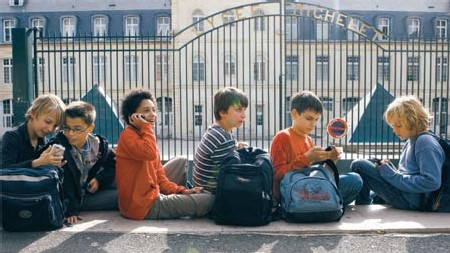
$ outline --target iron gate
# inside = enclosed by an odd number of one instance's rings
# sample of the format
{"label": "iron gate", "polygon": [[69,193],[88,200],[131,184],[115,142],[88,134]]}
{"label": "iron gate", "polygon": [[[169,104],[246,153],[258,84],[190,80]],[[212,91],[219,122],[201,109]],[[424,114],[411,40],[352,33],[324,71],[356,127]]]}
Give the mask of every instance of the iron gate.
{"label": "iron gate", "polygon": [[[182,29],[173,24],[175,34],[164,36],[84,36],[70,37],[44,36],[36,31],[34,35],[34,69],[35,95],[50,92],[57,94],[67,102],[80,99],[86,99],[96,104],[99,115],[96,128],[115,142],[123,126],[116,120],[121,100],[128,91],[137,87],[149,88],[156,97],[159,110],[159,122],[156,129],[162,154],[166,159],[175,155],[185,155],[191,158],[205,129],[214,121],[212,101],[213,94],[222,87],[233,86],[243,90],[249,97],[248,117],[243,127],[235,131],[236,139],[248,141],[250,145],[268,149],[274,133],[291,125],[289,102],[291,95],[301,90],[312,90],[323,100],[324,112],[312,135],[318,145],[326,146],[330,142],[344,147],[352,159],[354,154],[386,153],[393,157],[401,143],[380,117],[386,106],[396,95],[415,94],[432,110],[434,117],[432,130],[448,137],[448,71],[449,41],[390,38],[362,20],[332,9],[310,4],[276,2],[247,4],[223,10],[205,17],[199,16],[197,21]],[[336,117],[345,118],[350,126],[348,137],[334,141],[325,132],[327,121]]]}

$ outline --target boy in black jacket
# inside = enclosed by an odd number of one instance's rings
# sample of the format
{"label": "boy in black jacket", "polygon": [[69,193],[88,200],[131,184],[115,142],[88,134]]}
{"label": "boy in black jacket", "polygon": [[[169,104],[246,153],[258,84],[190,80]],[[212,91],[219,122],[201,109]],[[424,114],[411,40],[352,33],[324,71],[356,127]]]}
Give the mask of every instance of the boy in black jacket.
{"label": "boy in black jacket", "polygon": [[118,210],[117,199],[117,194],[114,181],[116,164],[114,151],[109,147],[106,139],[98,135],[92,134],[96,114],[94,106],[86,102],[80,101],[75,101],[68,105],[65,112],[63,130],[55,137],[53,141],[63,145],[65,149],[64,154],[64,158],[67,163],[63,166],[64,172],[64,179],[63,186],[65,202],[67,205],[66,217],[69,224],[73,224],[80,220],[79,211],[108,210]]}

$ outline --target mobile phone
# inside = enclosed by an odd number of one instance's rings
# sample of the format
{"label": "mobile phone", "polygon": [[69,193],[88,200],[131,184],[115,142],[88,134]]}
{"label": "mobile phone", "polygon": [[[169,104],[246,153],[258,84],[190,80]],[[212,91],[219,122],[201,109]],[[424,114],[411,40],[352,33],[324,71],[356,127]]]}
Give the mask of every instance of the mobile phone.
{"label": "mobile phone", "polygon": [[326,151],[330,151],[335,147],[333,145],[329,145],[325,150]]}
{"label": "mobile phone", "polygon": [[52,147],[54,150],[53,152],[54,154],[63,155],[65,150],[64,146],[63,146],[59,144],[53,144]]}

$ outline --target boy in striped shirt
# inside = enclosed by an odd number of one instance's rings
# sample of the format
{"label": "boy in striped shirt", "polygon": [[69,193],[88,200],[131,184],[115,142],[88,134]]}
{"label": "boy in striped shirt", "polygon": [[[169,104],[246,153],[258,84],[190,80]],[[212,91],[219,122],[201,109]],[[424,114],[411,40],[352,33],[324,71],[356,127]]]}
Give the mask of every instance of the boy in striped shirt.
{"label": "boy in striped shirt", "polygon": [[247,145],[243,142],[237,143],[231,132],[235,128],[239,128],[243,123],[246,117],[246,110],[248,106],[248,98],[243,92],[233,87],[227,87],[217,92],[214,96],[214,110],[215,122],[210,125],[202,137],[201,141],[196,151],[194,160],[193,179],[194,186],[199,186],[214,194],[216,189],[218,175],[221,162],[229,153],[237,148]]}

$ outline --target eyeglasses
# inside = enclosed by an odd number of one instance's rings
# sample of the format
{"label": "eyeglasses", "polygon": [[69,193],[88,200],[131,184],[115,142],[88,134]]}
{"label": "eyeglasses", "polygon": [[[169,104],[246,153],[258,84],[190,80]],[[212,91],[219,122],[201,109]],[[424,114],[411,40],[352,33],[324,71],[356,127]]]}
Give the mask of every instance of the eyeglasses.
{"label": "eyeglasses", "polygon": [[71,131],[75,134],[79,134],[83,133],[88,129],[76,128],[71,128],[67,126],[64,126],[63,128],[63,132],[65,133],[69,133]]}

